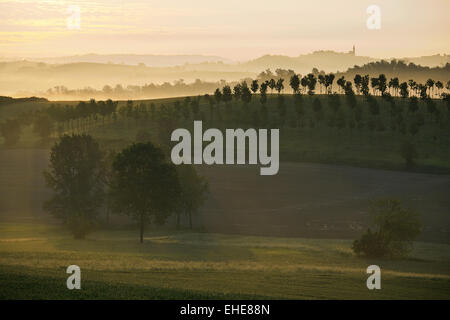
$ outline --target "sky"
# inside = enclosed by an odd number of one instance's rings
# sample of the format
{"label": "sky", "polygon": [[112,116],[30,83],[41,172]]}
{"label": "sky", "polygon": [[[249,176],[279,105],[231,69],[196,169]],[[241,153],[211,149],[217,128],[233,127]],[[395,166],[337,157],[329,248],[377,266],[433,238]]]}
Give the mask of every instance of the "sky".
{"label": "sky", "polygon": [[[280,54],[294,56],[320,50],[348,51],[355,44],[357,54],[379,58],[406,57],[450,53],[450,19],[446,16],[450,11],[450,0],[344,0],[340,1],[332,0],[311,1],[295,0],[260,1],[248,0],[173,0],[155,1],[151,0],[35,1],[0,0],[0,57],[49,57],[90,53],[107,54],[192,54],[215,55],[239,61],[255,58],[265,54]],[[373,15],[366,12],[369,5],[377,5],[380,10],[380,29],[367,28],[367,21]],[[79,29],[76,23],[76,11],[79,7]]]}

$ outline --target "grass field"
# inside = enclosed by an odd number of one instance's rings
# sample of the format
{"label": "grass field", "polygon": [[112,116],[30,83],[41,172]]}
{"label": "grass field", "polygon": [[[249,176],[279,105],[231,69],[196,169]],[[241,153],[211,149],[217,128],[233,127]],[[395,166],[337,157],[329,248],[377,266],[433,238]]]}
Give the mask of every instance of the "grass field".
{"label": "grass field", "polygon": [[[0,298],[15,299],[172,299],[237,299],[241,298],[282,299],[450,299],[450,245],[440,244],[417,243],[414,251],[408,260],[370,260],[355,258],[350,249],[350,241],[291,238],[277,238],[199,233],[162,233],[155,230],[147,232],[143,246],[136,241],[137,230],[105,231],[94,234],[85,240],[77,241],[70,238],[56,226],[33,224],[15,224],[1,223],[0,228]],[[378,264],[382,270],[382,290],[370,291],[366,288],[367,275],[364,270],[371,264]],[[64,270],[73,263],[81,267],[82,281],[82,290],[68,290],[65,284],[67,276]]]}
{"label": "grass field", "polygon": [[[436,125],[430,117],[414,140],[418,150],[417,166],[407,172],[398,149],[405,136],[388,130],[375,132],[330,128],[323,123],[314,128],[283,125],[280,132],[280,172],[274,176],[259,176],[259,166],[199,166],[198,171],[209,180],[210,190],[206,203],[194,219],[194,230],[186,230],[186,220],[182,219],[183,229],[175,231],[173,216],[164,227],[148,227],[143,245],[138,244],[138,233],[132,221],[122,216],[114,216],[106,227],[104,211],[99,216],[101,222],[98,230],[83,240],[74,240],[41,207],[51,194],[44,184],[42,172],[47,168],[49,149],[55,137],[43,144],[30,127],[25,125],[20,142],[12,148],[0,147],[0,299],[298,299],[450,299],[450,198],[450,165],[449,132]],[[384,259],[378,260],[358,258],[352,253],[351,244],[369,226],[368,207],[370,200],[388,197],[398,199],[421,214],[423,231],[410,256],[400,260]],[[86,131],[101,143],[102,147],[119,149],[135,141],[138,132],[145,131],[157,142],[158,136],[157,121],[120,117],[116,120],[98,121]],[[55,102],[26,104],[0,106],[0,119],[45,107]],[[380,265],[382,272],[382,290],[369,291],[366,286],[366,268],[372,264]],[[66,267],[73,264],[80,266],[82,273],[82,291],[66,289]],[[288,120],[296,117],[291,97],[287,96]],[[388,119],[388,107],[380,98],[381,118]],[[174,104],[175,99],[152,100],[157,106]],[[275,122],[278,116],[273,100],[269,111]],[[188,128],[194,119],[183,119],[176,124]],[[248,109],[255,110],[261,106],[254,98]],[[307,111],[315,97],[304,97]],[[327,96],[318,96],[327,111]],[[209,107],[203,100],[199,108],[206,113]],[[205,126],[226,126],[206,120]],[[238,109],[233,117],[239,118],[243,111]],[[308,110],[305,117],[305,122],[313,116]],[[240,127],[231,121],[227,127]],[[421,104],[421,112],[425,112],[425,106]]]}
{"label": "grass field", "polygon": [[[266,236],[356,239],[367,227],[369,222],[368,207],[371,200],[388,197],[400,199],[404,205],[413,208],[421,214],[424,227],[420,240],[450,243],[449,200],[450,177],[446,175],[415,173],[310,163],[295,163],[281,162],[279,174],[272,176],[260,176],[258,166],[207,166],[199,167],[199,172],[209,180],[210,190],[207,201],[193,220],[195,229],[210,232],[261,235]],[[14,149],[0,151],[0,222],[20,222],[51,221],[49,215],[42,210],[42,205],[51,195],[51,191],[45,187],[42,172],[48,167],[48,149]],[[112,215],[112,222],[131,223],[131,221],[123,216]],[[167,223],[170,228],[174,226],[174,216]],[[105,214],[101,212],[100,219],[104,220]]]}
{"label": "grass field", "polygon": [[[450,118],[448,109],[444,102],[435,99],[436,108],[439,112],[440,122],[436,121],[436,114],[428,114],[426,102],[420,101],[418,111],[413,115],[408,110],[408,101],[394,97],[395,104],[402,112],[407,131],[415,116],[420,115],[424,117],[424,124],[413,138],[408,132],[402,134],[397,127],[394,131],[390,128],[393,120],[390,115],[390,104],[380,97],[374,97],[381,109],[378,117],[385,129],[370,131],[368,123],[374,119],[370,114],[367,102],[360,96],[356,97],[357,105],[362,108],[362,120],[363,128],[350,128],[349,123],[352,113],[345,96],[340,96],[340,111],[336,114],[342,114],[346,121],[344,128],[329,125],[330,119],[335,118],[327,95],[303,96],[302,103],[304,114],[298,122],[293,95],[284,95],[286,107],[286,118],[282,124],[278,112],[276,94],[269,95],[267,104],[269,115],[267,127],[280,128],[280,159],[284,161],[341,164],[354,166],[400,170],[405,170],[404,160],[401,156],[400,149],[403,141],[410,141],[415,144],[418,154],[413,171],[426,172],[450,173],[450,137],[448,127]],[[145,131],[157,138],[157,125],[153,119],[123,118],[119,116],[116,121],[108,121],[104,124],[100,119],[85,131],[100,141],[107,148],[122,148],[135,140],[138,132]],[[215,105],[216,115],[219,109],[223,119],[210,122],[210,107],[205,98],[200,99],[199,111],[204,120],[204,127],[232,128],[254,126],[253,121],[254,112],[260,112],[259,95],[255,95],[248,107],[248,113],[244,112],[242,102],[231,101],[233,114],[228,116],[225,104]],[[23,113],[42,109],[52,105],[61,106],[74,106],[79,102],[73,101],[51,101],[47,102],[23,102],[0,106],[0,119],[13,118]],[[31,126],[25,126],[17,148],[48,148],[54,140],[49,140],[44,146],[32,130]],[[144,103],[148,109],[152,102],[158,111],[163,105],[171,109],[177,100],[183,105],[184,98],[133,101],[134,107]],[[313,105],[316,99],[321,102],[324,118],[320,121],[316,120]],[[193,118],[187,119],[179,118],[176,122],[178,127],[192,128]],[[127,101],[119,101],[118,109],[125,107]],[[310,127],[310,122],[314,122],[314,127]],[[3,142],[0,137],[0,147]],[[191,97],[192,101],[198,97]],[[182,108],[190,108],[189,105]]]}

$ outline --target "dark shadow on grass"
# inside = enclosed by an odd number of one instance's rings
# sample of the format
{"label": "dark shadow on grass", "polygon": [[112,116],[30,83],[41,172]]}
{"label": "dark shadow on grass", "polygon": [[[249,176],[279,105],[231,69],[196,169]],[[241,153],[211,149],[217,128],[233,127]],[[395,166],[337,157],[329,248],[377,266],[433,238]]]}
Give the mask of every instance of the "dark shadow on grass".
{"label": "dark shadow on grass", "polygon": [[135,285],[98,281],[82,281],[82,286],[81,290],[69,290],[66,286],[66,278],[58,276],[65,273],[55,271],[58,275],[52,276],[40,275],[34,269],[31,273],[27,268],[6,267],[0,266],[0,282],[2,285],[2,290],[0,290],[0,299],[28,300],[33,299],[45,300],[49,299],[54,300],[72,299],[77,300],[89,299],[90,300],[122,300],[137,299],[164,300],[168,299],[173,300],[198,299],[204,300],[211,299],[219,300],[242,299],[269,299],[270,297],[240,294],[226,294],[215,292],[204,292],[193,290],[187,290],[171,288],[161,288],[149,286]]}

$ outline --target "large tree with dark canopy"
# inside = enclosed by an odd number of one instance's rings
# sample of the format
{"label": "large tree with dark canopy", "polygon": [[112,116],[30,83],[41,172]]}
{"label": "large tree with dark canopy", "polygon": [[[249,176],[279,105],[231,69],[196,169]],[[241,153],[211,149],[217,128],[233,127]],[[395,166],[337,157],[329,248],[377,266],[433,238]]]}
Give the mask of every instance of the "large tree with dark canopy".
{"label": "large tree with dark canopy", "polygon": [[113,171],[114,176],[111,185],[111,198],[114,211],[124,213],[130,216],[138,222],[140,229],[140,242],[143,243],[145,225],[149,223],[163,224],[168,216],[179,207],[180,186],[175,166],[167,162],[161,149],[156,147],[151,143],[138,143],[130,146],[125,149],[117,155],[113,163]]}
{"label": "large tree with dark canopy", "polygon": [[50,116],[46,113],[42,113],[38,115],[34,118],[33,125],[33,132],[37,134],[41,137],[42,141],[46,141],[50,136],[52,133],[54,129],[54,123]]}
{"label": "large tree with dark canopy", "polygon": [[298,75],[296,74],[294,74],[290,79],[290,85],[293,90],[293,94],[296,94],[298,92],[300,85],[300,79]]}
{"label": "large tree with dark canopy", "polygon": [[177,228],[179,228],[180,222],[180,211],[184,212],[184,214],[188,217],[189,221],[189,226],[191,230],[193,226],[192,219],[192,214],[196,212],[202,205],[206,199],[206,197],[208,190],[208,184],[205,178],[197,174],[197,172],[193,165],[183,164],[177,167],[177,170],[180,181],[181,191],[180,206],[177,217]]}
{"label": "large tree with dark canopy", "polygon": [[52,198],[44,204],[44,208],[62,221],[65,226],[70,230],[74,237],[78,239],[83,238],[91,231],[95,225],[99,207],[101,206],[103,198],[103,155],[97,142],[89,135],[65,135],[51,148],[49,169],[43,173],[47,184],[55,193]]}
{"label": "large tree with dark canopy", "polygon": [[19,141],[21,133],[21,124],[19,120],[15,119],[7,119],[5,122],[0,124],[0,133],[3,137],[4,141],[4,145],[8,147],[15,145]]}

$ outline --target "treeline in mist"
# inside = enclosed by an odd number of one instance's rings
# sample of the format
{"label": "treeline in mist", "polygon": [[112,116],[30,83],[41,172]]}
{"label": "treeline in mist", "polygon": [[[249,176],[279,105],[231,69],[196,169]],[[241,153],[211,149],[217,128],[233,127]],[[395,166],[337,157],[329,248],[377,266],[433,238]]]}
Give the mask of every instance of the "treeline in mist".
{"label": "treeline in mist", "polygon": [[[63,85],[53,87],[44,92],[41,92],[37,95],[54,100],[75,100],[80,99],[87,100],[91,98],[100,99],[116,99],[120,100],[135,99],[163,98],[185,96],[201,95],[206,93],[211,94],[217,87],[221,87],[225,85],[226,80],[214,81],[203,81],[199,79],[191,83],[186,83],[182,78],[173,82],[165,82],[161,84],[150,83],[143,85],[133,85],[111,84],[104,85],[102,89],[96,89],[91,87],[87,87],[79,89],[70,89]],[[447,63],[444,67],[425,67],[411,63],[407,64],[402,61],[393,60],[389,62],[385,61],[372,62],[361,66],[356,66],[343,73],[336,73],[336,77],[339,78],[343,76],[348,79],[353,79],[356,74],[368,74],[371,78],[383,74],[389,78],[398,78],[400,82],[412,80],[418,83],[424,83],[430,78],[437,82],[445,83],[450,77],[450,64]],[[291,75],[296,74],[295,70],[278,68],[273,72],[269,69],[258,74],[255,78],[260,82],[272,79],[278,80],[279,78],[290,79]],[[250,82],[252,80],[249,76],[238,81],[226,81],[231,87],[239,82],[244,81]],[[327,73],[314,67],[311,72],[317,79],[320,74],[323,75]]]}

